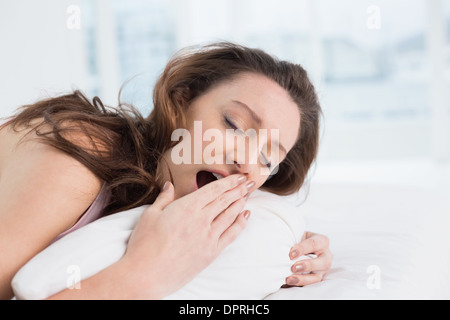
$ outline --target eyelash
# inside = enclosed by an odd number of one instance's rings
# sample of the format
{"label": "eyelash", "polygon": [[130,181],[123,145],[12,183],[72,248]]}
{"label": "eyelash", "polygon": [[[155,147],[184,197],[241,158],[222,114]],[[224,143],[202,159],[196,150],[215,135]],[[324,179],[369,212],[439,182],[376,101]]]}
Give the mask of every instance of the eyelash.
{"label": "eyelash", "polygon": [[[240,129],[238,129],[236,125],[226,116],[224,116],[224,121],[226,125],[234,130],[238,130],[242,132],[244,132]],[[264,155],[264,154],[261,153],[262,158],[263,156],[264,163],[269,170],[273,167],[272,166],[271,162],[268,161]]]}
{"label": "eyelash", "polygon": [[270,170],[272,167],[272,166],[271,162],[268,161],[264,155],[264,154],[261,153],[262,156],[265,162],[266,167]]}
{"label": "eyelash", "polygon": [[238,129],[230,119],[226,116],[224,116],[224,121],[227,126],[235,130],[239,130]]}

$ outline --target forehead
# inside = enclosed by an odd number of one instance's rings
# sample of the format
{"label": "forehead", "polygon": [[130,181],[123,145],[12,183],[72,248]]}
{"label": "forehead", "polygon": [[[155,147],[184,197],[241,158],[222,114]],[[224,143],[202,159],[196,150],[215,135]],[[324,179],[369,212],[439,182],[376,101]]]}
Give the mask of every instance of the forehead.
{"label": "forehead", "polygon": [[299,108],[289,95],[288,92],[274,81],[264,76],[250,73],[244,73],[233,79],[221,84],[209,91],[203,96],[198,99],[203,101],[208,104],[208,108],[215,106],[220,108],[227,107],[237,109],[241,108],[244,115],[248,115],[238,103],[232,103],[237,101],[248,106],[261,120],[261,129],[279,129],[279,140],[288,150],[293,147],[296,141],[299,130],[300,122],[300,113]]}

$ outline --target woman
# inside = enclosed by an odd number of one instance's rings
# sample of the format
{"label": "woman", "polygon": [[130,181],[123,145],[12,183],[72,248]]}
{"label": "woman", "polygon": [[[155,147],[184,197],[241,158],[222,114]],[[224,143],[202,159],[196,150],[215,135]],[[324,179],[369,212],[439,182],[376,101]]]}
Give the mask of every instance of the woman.
{"label": "woman", "polygon": [[[133,107],[122,105],[114,110],[105,108],[97,97],[92,104],[79,92],[45,100],[23,108],[0,132],[0,297],[11,298],[10,280],[21,266],[59,237],[99,217],[146,204],[153,204],[143,214],[130,239],[127,251],[121,260],[82,283],[83,290],[65,290],[52,298],[79,298],[162,298],[180,288],[208,265],[245,227],[250,212],[242,212],[247,195],[258,188],[282,195],[294,193],[302,186],[318,150],[320,107],[314,89],[305,72],[300,66],[277,60],[261,51],[227,43],[221,43],[194,50],[182,51],[169,62],[154,89],[154,109],[148,118],[143,118]],[[290,251],[291,258],[308,253],[316,253],[318,258],[294,264],[286,285],[304,285],[320,281],[332,260],[326,237],[307,233],[304,240]],[[203,138],[208,129],[223,132],[222,148],[216,148],[210,154],[216,161],[204,161],[205,142],[196,147],[196,123],[202,125],[200,134]],[[256,148],[244,148],[244,162],[237,144],[225,142],[236,138],[248,146],[253,138],[264,142]],[[193,134],[174,141],[172,134],[180,127]],[[180,146],[195,145],[190,154],[179,154]],[[269,141],[261,138],[261,130],[272,133]],[[255,129],[256,137],[248,137],[249,129]],[[192,160],[179,164],[177,156]],[[231,138],[224,133],[228,130],[236,132]],[[299,274],[311,271],[315,273],[307,275]]]}

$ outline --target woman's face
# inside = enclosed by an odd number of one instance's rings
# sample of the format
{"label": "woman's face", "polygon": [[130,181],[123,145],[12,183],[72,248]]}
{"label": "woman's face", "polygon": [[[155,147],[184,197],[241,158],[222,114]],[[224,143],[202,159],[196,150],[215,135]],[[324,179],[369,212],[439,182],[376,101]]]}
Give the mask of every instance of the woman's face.
{"label": "woman's face", "polygon": [[165,153],[160,167],[165,181],[170,179],[169,169],[172,175],[176,199],[192,192],[215,179],[238,173],[246,175],[248,180],[254,181],[256,185],[252,191],[263,185],[270,175],[275,173],[279,164],[294,145],[298,136],[300,121],[300,113],[298,107],[285,90],[275,82],[262,75],[246,73],[215,87],[193,101],[186,114],[187,128],[174,133],[172,140],[181,142]]}

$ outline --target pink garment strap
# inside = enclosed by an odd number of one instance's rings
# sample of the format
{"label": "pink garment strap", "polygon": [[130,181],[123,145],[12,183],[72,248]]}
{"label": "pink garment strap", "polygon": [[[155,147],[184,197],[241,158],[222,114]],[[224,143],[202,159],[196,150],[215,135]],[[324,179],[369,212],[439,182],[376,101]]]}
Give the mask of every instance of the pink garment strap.
{"label": "pink garment strap", "polygon": [[71,233],[102,217],[103,211],[108,203],[111,196],[106,191],[106,184],[104,184],[101,190],[94,201],[85,213],[81,217],[74,226],[57,236],[53,241],[54,242]]}

